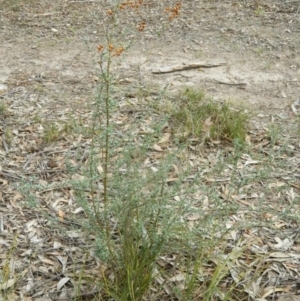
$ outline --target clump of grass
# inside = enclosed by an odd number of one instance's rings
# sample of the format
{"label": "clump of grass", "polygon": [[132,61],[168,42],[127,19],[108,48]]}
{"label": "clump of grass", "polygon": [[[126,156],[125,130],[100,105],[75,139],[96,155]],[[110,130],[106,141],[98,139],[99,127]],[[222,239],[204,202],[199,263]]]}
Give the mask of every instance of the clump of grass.
{"label": "clump of grass", "polygon": [[45,125],[44,132],[43,140],[47,143],[55,142],[55,141],[59,140],[60,136],[61,136],[60,133],[58,126],[54,123],[50,123]]}
{"label": "clump of grass", "polygon": [[68,121],[64,123],[59,125],[55,123],[42,122],[44,129],[43,139],[45,143],[49,143],[57,141],[66,135],[71,135],[79,133],[82,133],[86,135],[91,135],[91,130],[89,127],[87,128],[83,126],[83,124],[80,119],[77,121],[73,118]]}
{"label": "clump of grass", "polygon": [[68,117],[68,120],[64,123],[62,128],[62,132],[66,134],[75,135],[81,134],[87,137],[90,137],[95,134],[93,130],[94,130],[91,124],[90,124],[86,121],[84,121],[81,117],[77,118],[74,118],[71,113]]}
{"label": "clump of grass", "polygon": [[33,117],[34,124],[35,123],[42,123],[42,119],[40,115],[39,114],[35,114]]}
{"label": "clump of grass", "polygon": [[13,136],[12,129],[10,127],[6,127],[4,131],[4,135],[5,141],[8,145],[12,145],[11,144],[13,140]]}
{"label": "clump of grass", "polygon": [[270,141],[272,146],[275,146],[279,141],[281,137],[282,130],[278,124],[275,124],[273,123],[269,125],[267,131],[268,129],[267,136]]}
{"label": "clump of grass", "polygon": [[6,104],[2,101],[0,103],[0,116],[5,116],[7,112],[7,108]]}
{"label": "clump of grass", "polygon": [[228,103],[220,104],[216,103],[211,100],[205,98],[205,94],[202,90],[186,89],[185,91],[180,93],[174,108],[172,109],[171,118],[170,119],[176,134],[185,139],[192,137],[197,137],[207,141],[211,140],[232,141],[237,140],[244,141],[246,136],[246,128],[247,116],[244,112],[231,108]]}
{"label": "clump of grass", "polygon": [[14,300],[16,296],[15,293],[15,289],[14,287],[19,277],[19,275],[17,275],[15,271],[13,261],[14,263],[14,254],[18,244],[17,239],[18,241],[18,235],[16,234],[11,244],[8,249],[6,249],[6,255],[4,260],[2,261],[0,273],[0,290],[1,294],[0,299],[2,301]]}

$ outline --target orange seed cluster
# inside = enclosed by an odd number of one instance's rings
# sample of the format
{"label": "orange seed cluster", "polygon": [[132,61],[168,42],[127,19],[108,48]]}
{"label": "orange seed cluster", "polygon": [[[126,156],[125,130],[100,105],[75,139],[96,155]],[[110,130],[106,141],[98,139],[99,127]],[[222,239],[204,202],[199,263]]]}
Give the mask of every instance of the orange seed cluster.
{"label": "orange seed cluster", "polygon": [[179,12],[181,8],[181,3],[177,3],[173,8],[171,7],[167,7],[165,10],[165,12],[169,14],[169,20],[171,20],[175,18],[179,15]]}
{"label": "orange seed cluster", "polygon": [[143,0],[137,0],[133,1],[126,1],[120,4],[119,8],[121,9],[132,8],[136,8],[136,9],[140,7],[140,6],[143,2]]}
{"label": "orange seed cluster", "polygon": [[120,56],[124,50],[124,48],[122,47],[117,47],[119,48],[114,48],[114,52],[113,55],[116,56]]}
{"label": "orange seed cluster", "polygon": [[143,21],[137,26],[137,30],[141,32],[144,31],[146,24],[146,23],[147,22]]}
{"label": "orange seed cluster", "polygon": [[[110,43],[107,48],[108,48],[108,50],[111,54],[113,56],[120,56],[124,50],[124,48],[122,47],[114,47],[113,44]],[[104,48],[104,46],[102,45],[98,45],[97,50],[98,48],[98,52],[102,52]]]}

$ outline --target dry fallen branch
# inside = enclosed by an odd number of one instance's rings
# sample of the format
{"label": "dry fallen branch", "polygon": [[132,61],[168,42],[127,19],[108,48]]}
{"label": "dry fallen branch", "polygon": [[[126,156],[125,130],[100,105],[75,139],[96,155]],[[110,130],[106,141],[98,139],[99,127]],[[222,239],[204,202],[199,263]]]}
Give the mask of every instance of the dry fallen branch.
{"label": "dry fallen branch", "polygon": [[240,82],[230,82],[216,81],[220,84],[226,85],[239,86],[246,86],[247,84],[248,83]]}
{"label": "dry fallen branch", "polygon": [[187,70],[201,68],[212,68],[222,66],[227,64],[225,63],[220,63],[216,64],[210,63],[205,63],[201,62],[203,63],[192,63],[188,64],[182,63],[184,64],[179,65],[164,67],[157,69],[153,69],[152,72],[153,74],[157,74],[168,73],[174,72]]}

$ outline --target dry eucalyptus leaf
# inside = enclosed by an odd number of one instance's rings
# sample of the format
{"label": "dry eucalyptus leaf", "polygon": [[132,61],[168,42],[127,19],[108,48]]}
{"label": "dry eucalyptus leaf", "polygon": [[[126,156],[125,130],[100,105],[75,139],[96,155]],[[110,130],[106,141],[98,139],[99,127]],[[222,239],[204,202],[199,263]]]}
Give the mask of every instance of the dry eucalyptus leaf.
{"label": "dry eucalyptus leaf", "polygon": [[57,289],[58,291],[62,289],[62,288],[67,282],[71,280],[71,278],[67,277],[65,277],[61,279],[60,280],[57,284]]}
{"label": "dry eucalyptus leaf", "polygon": [[155,144],[154,143],[153,148],[154,150],[159,152],[163,152],[163,150],[159,145]]}
{"label": "dry eucalyptus leaf", "polygon": [[193,214],[195,215],[188,216],[187,219],[189,221],[195,221],[200,219],[200,215],[198,214]]}
{"label": "dry eucalyptus leaf", "polygon": [[16,283],[16,279],[10,279],[6,281],[5,281],[0,284],[1,285],[1,289],[4,290],[6,290],[12,287]]}
{"label": "dry eucalyptus leaf", "polygon": [[169,141],[171,134],[169,133],[164,133],[163,137],[159,140],[158,144],[161,144],[166,142]]}

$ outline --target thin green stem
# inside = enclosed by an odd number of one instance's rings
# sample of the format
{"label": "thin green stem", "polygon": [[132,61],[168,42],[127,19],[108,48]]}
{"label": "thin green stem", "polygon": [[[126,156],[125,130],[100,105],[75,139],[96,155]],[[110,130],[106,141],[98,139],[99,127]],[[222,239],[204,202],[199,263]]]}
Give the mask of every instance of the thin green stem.
{"label": "thin green stem", "polygon": [[105,141],[104,158],[104,176],[103,180],[104,190],[104,203],[106,204],[108,201],[108,194],[107,196],[108,190],[108,172],[109,152],[109,136],[110,116],[110,105],[109,101],[110,85],[110,72],[111,58],[109,53],[107,64],[106,76],[105,81],[105,105],[106,125]]}

